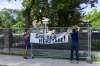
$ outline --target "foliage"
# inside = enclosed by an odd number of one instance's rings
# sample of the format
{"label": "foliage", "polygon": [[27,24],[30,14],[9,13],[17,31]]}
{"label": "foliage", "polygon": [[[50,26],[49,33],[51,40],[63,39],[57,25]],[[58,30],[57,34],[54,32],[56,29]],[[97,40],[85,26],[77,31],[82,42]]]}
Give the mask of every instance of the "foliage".
{"label": "foliage", "polygon": [[9,65],[4,65],[0,64],[0,66],[7,66]]}
{"label": "foliage", "polygon": [[80,19],[81,17],[80,12],[81,8],[80,10],[80,4],[83,3],[87,3],[85,4],[90,3],[92,7],[93,5],[94,7],[94,4],[95,0],[91,1],[87,0],[72,0],[74,1],[70,0],[51,0],[50,4],[49,2],[48,4],[48,0],[25,0],[23,1],[23,5],[25,8],[25,17],[26,15],[25,19],[27,20],[25,20],[27,23],[27,25],[31,24],[32,20],[36,19],[37,20],[41,20],[43,16],[44,17],[48,17],[50,19],[49,24],[49,26],[53,26],[54,28],[54,26],[58,27],[56,26],[61,27],[65,27],[73,25],[80,23]]}
{"label": "foliage", "polygon": [[98,54],[99,55],[95,55],[95,57],[94,61],[100,61],[100,55]]}
{"label": "foliage", "polygon": [[12,11],[8,9],[2,9],[4,10],[0,11],[0,24],[1,28],[9,28],[13,23],[14,25],[14,19],[12,15]]}
{"label": "foliage", "polygon": [[[26,28],[30,27],[31,21],[32,23],[31,16],[32,6],[33,8],[35,4],[34,3],[35,0],[23,0],[23,5],[25,9],[24,12],[25,22],[25,26]],[[34,9],[36,10],[35,7]],[[33,11],[33,13],[34,13],[34,12]]]}
{"label": "foliage", "polygon": [[24,28],[25,26],[25,20],[23,14],[23,10],[19,11],[10,9],[4,9],[0,11],[0,26],[1,30],[3,28]]}
{"label": "foliage", "polygon": [[[37,20],[37,22],[42,21],[42,17],[48,17],[50,20],[48,26],[59,27],[66,27],[71,26],[77,24],[81,23],[80,22],[81,15],[80,14],[80,9],[81,11],[80,4],[82,3],[91,4],[92,7],[94,7],[94,2],[97,0],[73,0],[73,1],[71,0],[23,0],[24,11],[21,13],[24,15],[22,19],[22,20],[23,21],[19,20],[15,22],[20,22],[13,25],[15,26],[12,27],[19,27],[18,25],[21,24],[20,27],[26,27],[27,28],[31,26],[33,20]],[[8,23],[5,24],[9,25],[9,22],[13,22],[11,21],[4,21]],[[24,22],[23,19],[23,18],[25,18]],[[21,21],[23,23],[20,23]],[[10,1],[12,0],[7,0]],[[9,18],[5,19],[6,20]],[[47,2],[49,1],[49,3]],[[25,25],[24,23],[25,21]]]}
{"label": "foliage", "polygon": [[[63,27],[70,26],[74,24],[75,24],[79,23],[80,19],[80,12],[75,8],[79,7],[80,3],[80,1],[78,0],[70,1],[72,0],[62,0],[60,1],[56,0],[52,0],[51,4],[52,4],[51,10],[52,9],[53,10],[52,14],[55,19],[56,21],[53,23],[57,22],[56,25],[57,26]],[[53,20],[52,21],[54,20],[52,17]],[[76,18],[76,16],[77,16],[77,17]]]}
{"label": "foliage", "polygon": [[89,13],[83,17],[85,18],[83,19],[86,19],[90,21],[93,28],[100,28],[100,21],[99,23],[100,19],[100,11],[98,11],[95,9]]}
{"label": "foliage", "polygon": [[11,28],[16,28],[14,29],[19,28],[24,28],[25,26],[25,20],[23,14],[23,10],[19,11],[15,14],[17,15],[15,21],[16,21],[15,24],[12,25]]}
{"label": "foliage", "polygon": [[[48,5],[47,5],[48,4],[48,0],[25,0],[23,1],[23,5],[25,9],[25,11],[24,11],[24,17],[25,17],[26,25],[25,27],[30,27],[31,24],[31,25],[33,20],[37,20],[37,22],[41,21],[43,16],[48,16],[46,14],[48,14],[48,12],[46,12],[48,9],[46,9],[46,8]],[[43,4],[40,4],[42,2]],[[46,13],[46,14],[45,13]]]}

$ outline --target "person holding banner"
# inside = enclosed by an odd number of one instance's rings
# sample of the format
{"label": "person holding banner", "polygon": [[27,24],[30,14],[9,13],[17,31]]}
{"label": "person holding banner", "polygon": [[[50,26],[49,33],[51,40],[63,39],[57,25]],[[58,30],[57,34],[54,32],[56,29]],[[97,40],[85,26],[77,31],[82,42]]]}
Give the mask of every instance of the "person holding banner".
{"label": "person holding banner", "polygon": [[72,64],[73,60],[74,55],[73,57],[74,54],[74,50],[75,52],[77,64],[79,60],[79,49],[78,45],[79,41],[78,30],[77,28],[75,29],[76,28],[72,29],[71,38],[71,48],[70,59]]}
{"label": "person holding banner", "polygon": [[30,46],[30,34],[28,30],[25,30],[24,37],[24,42],[25,46],[24,44],[25,48],[25,52],[24,50],[25,57],[23,58],[27,59],[28,50]]}

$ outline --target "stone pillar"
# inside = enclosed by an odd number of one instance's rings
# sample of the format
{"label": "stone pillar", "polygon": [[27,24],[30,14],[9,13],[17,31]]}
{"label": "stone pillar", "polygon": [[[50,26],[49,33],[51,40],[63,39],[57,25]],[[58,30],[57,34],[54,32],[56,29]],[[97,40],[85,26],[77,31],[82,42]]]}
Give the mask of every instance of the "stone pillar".
{"label": "stone pillar", "polygon": [[4,51],[6,52],[10,52],[10,48],[12,47],[12,40],[13,42],[12,37],[13,39],[12,35],[12,31],[8,30],[10,29],[5,29],[4,32]]}

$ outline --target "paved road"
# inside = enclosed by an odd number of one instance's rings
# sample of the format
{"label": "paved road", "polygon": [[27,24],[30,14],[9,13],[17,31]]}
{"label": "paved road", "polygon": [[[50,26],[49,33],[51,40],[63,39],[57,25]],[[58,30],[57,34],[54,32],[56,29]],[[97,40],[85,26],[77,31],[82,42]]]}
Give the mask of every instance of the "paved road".
{"label": "paved road", "polygon": [[70,61],[69,60],[57,59],[44,58],[40,58],[28,59],[23,59],[23,57],[19,56],[12,56],[4,55],[0,55],[0,64],[5,64],[11,66],[100,66],[100,63],[99,62],[97,63],[90,64],[84,61],[80,61],[77,65],[77,63],[70,63]]}

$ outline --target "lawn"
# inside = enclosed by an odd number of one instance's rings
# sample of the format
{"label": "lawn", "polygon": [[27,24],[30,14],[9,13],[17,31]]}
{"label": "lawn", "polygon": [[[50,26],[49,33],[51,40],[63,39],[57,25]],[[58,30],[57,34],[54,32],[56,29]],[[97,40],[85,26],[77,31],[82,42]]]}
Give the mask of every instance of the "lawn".
{"label": "lawn", "polygon": [[6,66],[8,65],[4,65],[0,64],[0,66]]}

